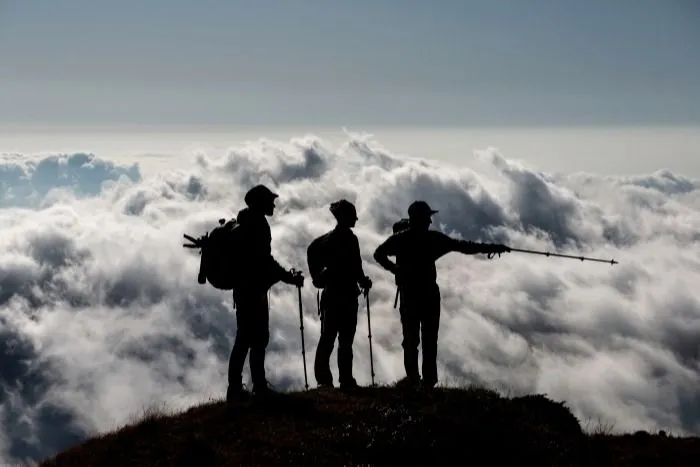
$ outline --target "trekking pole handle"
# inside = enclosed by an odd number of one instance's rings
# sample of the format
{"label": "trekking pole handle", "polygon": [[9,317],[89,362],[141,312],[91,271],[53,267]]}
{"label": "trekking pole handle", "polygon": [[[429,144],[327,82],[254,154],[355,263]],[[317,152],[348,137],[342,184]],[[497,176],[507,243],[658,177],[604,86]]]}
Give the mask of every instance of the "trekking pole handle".
{"label": "trekking pole handle", "polygon": [[291,267],[290,272],[294,277],[302,276],[303,275],[303,271],[295,269],[296,268],[292,268]]}
{"label": "trekking pole handle", "polygon": [[[290,274],[295,278],[301,277],[303,276],[303,272],[294,268],[291,268],[289,271]],[[303,286],[302,284],[301,284],[297,284],[296,286],[300,291]]]}

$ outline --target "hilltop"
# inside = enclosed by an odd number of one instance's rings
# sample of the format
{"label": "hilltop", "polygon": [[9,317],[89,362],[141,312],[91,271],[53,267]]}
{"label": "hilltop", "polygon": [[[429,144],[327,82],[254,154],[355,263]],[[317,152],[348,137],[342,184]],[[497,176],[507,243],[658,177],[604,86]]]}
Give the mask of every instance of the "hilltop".
{"label": "hilltop", "polygon": [[93,465],[107,466],[126,465],[329,465],[418,463],[443,464],[470,461],[477,465],[568,465],[695,465],[700,457],[700,438],[678,438],[661,434],[636,433],[628,435],[587,434],[564,404],[550,400],[542,395],[508,398],[486,389],[470,388],[464,389],[438,388],[428,391],[407,390],[394,387],[378,387],[349,392],[316,389],[265,398],[250,397],[230,407],[221,401],[200,405],[176,415],[151,415],[137,423],[87,441],[44,461],[42,466]]}

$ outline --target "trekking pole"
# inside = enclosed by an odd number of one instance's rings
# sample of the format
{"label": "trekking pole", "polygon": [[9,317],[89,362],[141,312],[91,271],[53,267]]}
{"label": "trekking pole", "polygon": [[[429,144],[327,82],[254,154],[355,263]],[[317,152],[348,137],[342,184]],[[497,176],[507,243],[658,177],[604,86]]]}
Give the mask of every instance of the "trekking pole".
{"label": "trekking pole", "polygon": [[[508,247],[510,252],[519,252],[531,254],[536,254],[543,255],[548,257],[550,256],[566,258],[573,259],[577,259],[581,261],[588,261],[597,262],[608,263],[612,265],[619,263],[613,259],[607,260],[604,259],[587,257],[555,253],[525,249],[514,248]],[[493,257],[495,253],[490,253],[487,255],[489,259]]]}
{"label": "trekking pole", "polygon": [[[299,308],[300,326],[301,334],[302,352],[303,364],[305,384],[305,389],[309,390],[307,371],[305,349],[304,331],[303,320],[302,298],[301,295],[301,287],[297,285],[298,297]],[[292,273],[296,275],[301,273],[292,269]]]}
{"label": "trekking pole", "polygon": [[371,372],[372,386],[375,387],[375,376],[373,362],[372,334],[371,331],[370,306],[369,293],[369,289],[365,289],[364,294],[365,294],[367,310],[368,329],[368,333],[370,356]]}

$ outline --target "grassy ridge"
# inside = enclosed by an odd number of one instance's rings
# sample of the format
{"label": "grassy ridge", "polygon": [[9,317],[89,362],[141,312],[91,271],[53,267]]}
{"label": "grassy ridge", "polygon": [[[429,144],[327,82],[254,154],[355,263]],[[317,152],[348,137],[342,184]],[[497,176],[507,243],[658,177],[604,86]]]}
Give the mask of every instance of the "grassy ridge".
{"label": "grassy ridge", "polygon": [[284,394],[264,399],[252,397],[230,406],[222,402],[204,404],[175,415],[151,415],[137,423],[87,441],[42,462],[42,466],[191,465],[325,465],[418,463],[445,464],[472,462],[476,465],[506,464],[559,465],[700,465],[700,438],[680,438],[642,433],[631,435],[590,435],[583,432],[578,421],[564,405],[538,395],[507,399],[490,390],[439,388],[428,391],[381,387],[347,392],[336,390],[316,390]]}

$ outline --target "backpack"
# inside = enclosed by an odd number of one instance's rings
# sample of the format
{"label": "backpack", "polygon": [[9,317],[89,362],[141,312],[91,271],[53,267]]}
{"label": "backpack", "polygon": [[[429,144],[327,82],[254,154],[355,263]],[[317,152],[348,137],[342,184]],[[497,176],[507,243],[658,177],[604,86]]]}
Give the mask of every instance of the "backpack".
{"label": "backpack", "polygon": [[402,231],[407,229],[410,225],[409,220],[408,218],[403,218],[393,224],[393,233],[395,234]]}
{"label": "backpack", "polygon": [[323,279],[323,272],[325,268],[325,259],[326,257],[324,247],[330,233],[329,232],[314,239],[307,248],[307,261],[312,282],[317,288],[324,288]]}
{"label": "backpack", "polygon": [[217,289],[222,290],[233,290],[237,285],[241,268],[236,266],[235,260],[237,255],[237,248],[241,247],[242,240],[241,236],[243,229],[234,217],[230,220],[219,219],[219,226],[215,227],[212,231],[197,239],[184,235],[192,244],[183,246],[189,248],[199,248],[201,257],[198,278],[198,284],[206,284],[207,282]]}

